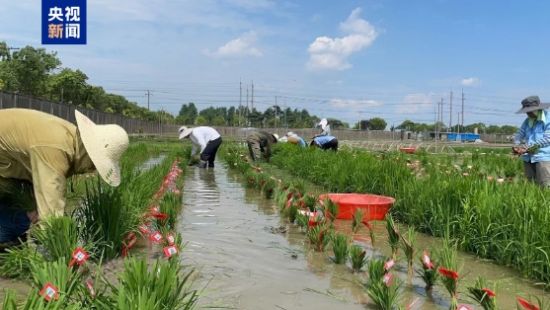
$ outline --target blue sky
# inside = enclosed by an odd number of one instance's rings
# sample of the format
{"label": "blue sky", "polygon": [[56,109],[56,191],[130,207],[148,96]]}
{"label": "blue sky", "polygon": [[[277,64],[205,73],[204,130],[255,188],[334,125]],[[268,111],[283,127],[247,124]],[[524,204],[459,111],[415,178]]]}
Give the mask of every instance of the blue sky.
{"label": "blue sky", "polygon": [[[523,97],[537,93],[543,101],[550,101],[550,17],[550,3],[544,1],[400,0],[338,1],[210,0],[183,1],[167,0],[88,0],[88,44],[84,46],[43,46],[50,50],[56,50],[64,66],[84,70],[92,84],[104,86],[106,90],[126,96],[142,105],[146,104],[145,89],[151,89],[151,109],[164,109],[176,114],[182,103],[194,101],[200,107],[237,105],[239,101],[239,80],[243,83],[243,105],[247,87],[254,81],[255,107],[262,110],[274,104],[276,98],[279,105],[307,109],[318,116],[340,118],[352,124],[359,120],[379,116],[396,125],[405,119],[433,123],[436,102],[444,99],[445,123],[449,122],[449,95],[453,91],[453,124],[457,121],[461,89],[465,95],[465,123],[519,124],[524,116],[514,114]],[[0,40],[6,40],[10,46],[40,45],[40,0],[2,0],[0,7]]]}

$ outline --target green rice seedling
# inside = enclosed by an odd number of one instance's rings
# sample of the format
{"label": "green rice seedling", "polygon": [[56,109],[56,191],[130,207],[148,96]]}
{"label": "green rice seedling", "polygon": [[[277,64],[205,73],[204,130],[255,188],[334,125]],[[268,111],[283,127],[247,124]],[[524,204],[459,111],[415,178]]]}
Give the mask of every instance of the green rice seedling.
{"label": "green rice seedling", "polygon": [[290,223],[294,223],[298,214],[298,208],[296,203],[292,202],[288,208],[286,209],[286,213]]}
{"label": "green rice seedling", "polygon": [[384,277],[385,271],[384,264],[385,266],[385,261],[380,259],[373,259],[368,262],[367,267],[369,280],[368,281],[368,287],[372,284],[378,283],[382,281],[383,277]]}
{"label": "green rice seedling", "polygon": [[315,251],[323,252],[325,248],[328,244],[330,240],[330,232],[328,228],[324,225],[319,225],[312,227],[308,230],[307,234],[310,244],[314,247]]}
{"label": "green rice seedling", "polygon": [[2,309],[7,310],[17,310],[17,308],[16,295],[14,291],[9,289],[4,289],[4,300],[2,304]]}
{"label": "green rice seedling", "polygon": [[62,217],[54,217],[47,219],[40,225],[35,226],[31,232],[31,234],[37,241],[41,245],[45,248],[47,259],[51,261],[63,258],[68,261],[70,260],[72,252],[79,244],[79,240],[80,230],[75,220],[70,217],[64,216]]}
{"label": "green rice seedling", "polygon": [[13,278],[22,278],[24,279],[30,277],[31,267],[32,263],[39,263],[45,261],[44,257],[38,252],[36,248],[28,244],[23,244],[19,246],[7,249],[5,253],[0,253],[0,277]]}
{"label": "green rice seedling", "polygon": [[310,194],[306,194],[303,198],[304,204],[307,209],[311,212],[313,212],[316,210],[316,206],[318,201],[318,197],[316,195]]}
{"label": "green rice seedling", "polygon": [[409,227],[405,235],[406,236],[401,236],[402,238],[402,242],[403,252],[404,252],[407,259],[408,267],[408,272],[409,280],[412,280],[413,272],[413,263],[415,251],[416,239],[416,233],[413,227]]}
{"label": "green rice seedling", "polygon": [[418,275],[422,278],[425,284],[425,288],[427,291],[431,290],[439,278],[438,267],[439,267],[437,263],[432,261],[427,251],[425,251],[420,259],[422,269],[417,271]]}
{"label": "green rice seedling", "polygon": [[263,193],[265,198],[267,199],[271,199],[273,196],[274,191],[277,186],[277,182],[270,177],[266,179],[264,184],[261,189],[262,193]]}
{"label": "green rice seedling", "polygon": [[390,273],[389,275],[384,277],[390,277],[390,279],[386,281],[381,281],[374,283],[367,288],[367,292],[372,301],[379,309],[384,310],[400,310],[404,309],[400,304],[400,285],[399,280],[396,279],[394,280]]}
{"label": "green rice seedling", "polygon": [[332,260],[337,264],[344,264],[346,261],[348,257],[349,251],[349,239],[347,235],[340,233],[335,233],[332,237],[332,251],[333,249],[334,256]]}
{"label": "green rice seedling", "polygon": [[59,290],[59,294],[67,296],[70,298],[82,293],[83,288],[81,284],[83,276],[83,273],[79,272],[75,269],[68,266],[68,261],[61,257],[59,260],[51,262],[31,263],[32,282],[35,288],[42,288],[46,283],[51,283]]}
{"label": "green rice seedling", "polygon": [[168,217],[164,220],[157,220],[161,226],[165,226],[168,230],[172,230],[176,228],[175,224],[180,210],[182,205],[181,196],[170,192],[165,194],[159,204],[160,212],[166,214]]}
{"label": "green rice seedling", "polygon": [[130,258],[125,261],[124,269],[119,277],[118,285],[108,284],[112,293],[109,302],[103,302],[100,308],[107,309],[136,310],[173,309],[180,309],[185,310],[194,309],[199,297],[198,291],[191,288],[192,284],[191,276],[194,270],[184,271],[178,260],[157,260],[149,269],[146,259],[142,259]]}
{"label": "green rice seedling", "polygon": [[494,289],[489,288],[488,284],[485,278],[479,276],[473,286],[468,287],[469,295],[472,299],[479,303],[481,307],[485,310],[497,310],[496,299],[496,294],[494,293]]}
{"label": "green rice seedling", "polygon": [[5,310],[79,310],[83,308],[81,303],[77,301],[69,299],[71,298],[64,294],[60,294],[57,299],[53,299],[49,301],[46,301],[43,296],[40,295],[40,289],[32,289],[29,293],[26,300],[19,304],[13,299],[9,299],[7,307],[2,308]]}
{"label": "green rice seedling", "polygon": [[366,256],[366,252],[361,246],[357,245],[352,245],[350,248],[349,252],[350,260],[352,264],[352,268],[354,272],[360,272],[367,262]]}
{"label": "green rice seedling", "polygon": [[362,209],[358,208],[354,213],[352,221],[352,231],[353,233],[357,233],[361,225],[362,225],[364,213]]}
{"label": "green rice seedling", "polygon": [[333,223],[336,218],[338,214],[338,205],[331,200],[326,198],[323,202],[324,208],[324,213],[325,217],[329,222],[332,227]]}
{"label": "green rice seedling", "polygon": [[395,224],[393,218],[389,212],[386,216],[386,227],[388,234],[388,242],[391,248],[392,254],[392,260],[396,260],[399,247],[400,239],[400,235],[398,229]]}
{"label": "green rice seedling", "polygon": [[445,239],[442,247],[438,254],[439,254],[439,260],[441,264],[441,267],[439,267],[438,271],[441,276],[440,278],[442,283],[451,296],[450,310],[456,310],[458,305],[458,284],[459,276],[457,262],[457,253],[456,244],[452,244],[448,239]]}
{"label": "green rice seedling", "polygon": [[306,229],[308,228],[308,224],[309,220],[308,216],[303,214],[298,213],[296,216],[296,224],[298,224],[301,228]]}
{"label": "green rice seedling", "polygon": [[[121,253],[122,243],[126,234],[136,229],[139,222],[139,218],[144,210],[136,209],[136,207],[132,207],[132,200],[124,200],[120,188],[115,189],[107,186],[98,179],[95,183],[90,182],[86,184],[86,193],[82,203],[83,206],[75,210],[73,217],[77,219],[80,226],[86,228],[83,232],[82,237],[86,243],[92,243],[96,245],[97,251],[101,251],[105,258],[109,259],[116,257]],[[140,202],[143,206],[147,205],[145,199]],[[136,197],[142,193],[135,193]]]}

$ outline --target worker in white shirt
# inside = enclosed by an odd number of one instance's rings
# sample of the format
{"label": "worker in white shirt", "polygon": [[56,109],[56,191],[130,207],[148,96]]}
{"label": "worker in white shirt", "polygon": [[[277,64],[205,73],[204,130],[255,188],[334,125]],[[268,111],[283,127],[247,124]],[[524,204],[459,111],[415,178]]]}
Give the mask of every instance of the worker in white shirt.
{"label": "worker in white shirt", "polygon": [[[188,137],[192,142],[193,145],[191,155],[192,160],[200,148],[200,159],[199,168],[205,168],[207,167],[214,168],[214,162],[217,151],[222,142],[220,134],[213,128],[205,126],[190,128],[183,126],[179,130],[179,139],[181,140]],[[190,165],[194,162],[191,160]]]}
{"label": "worker in white shirt", "polygon": [[315,136],[315,137],[322,136],[331,135],[331,131],[330,126],[327,119],[325,118],[324,118],[315,126],[321,128],[321,133]]}

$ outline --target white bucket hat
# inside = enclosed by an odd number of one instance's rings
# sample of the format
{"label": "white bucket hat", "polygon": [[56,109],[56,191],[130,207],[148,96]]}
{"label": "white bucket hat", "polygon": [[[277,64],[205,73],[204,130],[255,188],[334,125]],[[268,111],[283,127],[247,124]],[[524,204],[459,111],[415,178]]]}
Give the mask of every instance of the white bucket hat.
{"label": "white bucket hat", "polygon": [[82,141],[87,152],[102,179],[110,185],[115,187],[119,185],[121,180],[120,165],[120,159],[122,155],[128,147],[129,143],[128,133],[123,128],[118,125],[113,124],[103,125],[97,125],[79,111],[75,110],[75,116],[77,125]]}
{"label": "white bucket hat", "polygon": [[272,134],[278,142],[279,139],[279,135],[275,133]]}
{"label": "white bucket hat", "polygon": [[325,118],[321,119],[321,120],[318,125],[319,126],[324,129],[328,124],[328,120]]}
{"label": "white bucket hat", "polygon": [[180,140],[185,138],[191,134],[192,132],[192,128],[189,128],[185,126],[183,126],[179,128],[179,138]]}

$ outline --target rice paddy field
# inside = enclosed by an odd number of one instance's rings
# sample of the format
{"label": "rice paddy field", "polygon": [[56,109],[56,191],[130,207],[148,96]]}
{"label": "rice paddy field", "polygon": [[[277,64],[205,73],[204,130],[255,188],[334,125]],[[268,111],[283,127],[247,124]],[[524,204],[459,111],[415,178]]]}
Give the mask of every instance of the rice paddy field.
{"label": "rice paddy field", "polygon": [[[523,179],[521,163],[503,150],[465,148],[450,154],[433,154],[420,150],[412,155],[396,151],[382,152],[348,147],[337,152],[303,149],[289,145],[277,145],[269,163],[250,163],[245,146],[227,142],[220,150],[215,170],[187,166],[191,146],[174,140],[134,140],[123,160],[123,182],[119,188],[109,188],[95,175],[76,177],[69,181],[67,191],[71,207],[66,216],[46,221],[31,230],[27,242],[0,254],[0,299],[3,309],[446,309],[550,309],[546,290],[550,282],[550,235],[549,222],[550,192],[528,183]],[[384,220],[372,221],[359,211],[349,220],[337,219],[339,205],[318,196],[328,193],[369,193],[395,197],[395,203]]]}

